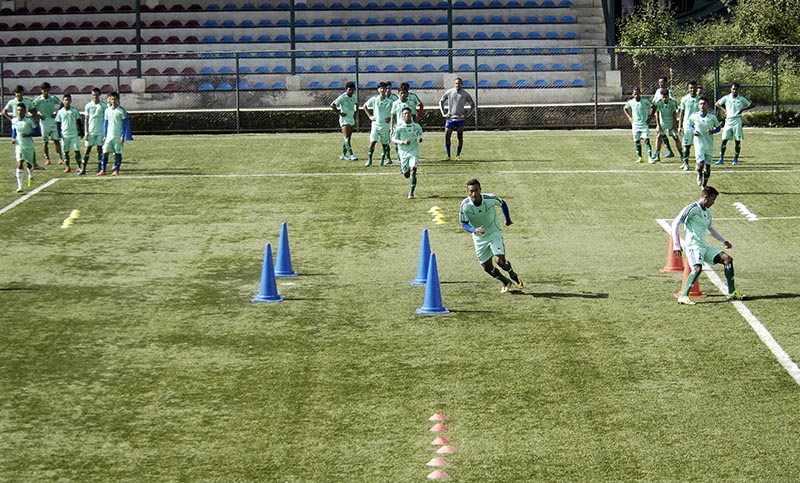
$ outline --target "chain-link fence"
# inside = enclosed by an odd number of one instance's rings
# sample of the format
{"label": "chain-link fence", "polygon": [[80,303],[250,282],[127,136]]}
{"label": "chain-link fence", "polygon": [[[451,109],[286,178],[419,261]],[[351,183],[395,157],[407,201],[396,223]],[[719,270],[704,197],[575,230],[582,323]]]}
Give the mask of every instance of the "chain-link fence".
{"label": "chain-link fence", "polygon": [[[395,89],[406,81],[426,106],[423,123],[431,129],[442,125],[437,102],[458,76],[479,106],[470,126],[481,129],[622,127],[627,124],[621,108],[634,86],[640,86],[645,96],[656,92],[658,77],[667,77],[677,99],[685,94],[687,81],[696,80],[703,86],[705,95],[715,100],[728,92],[731,82],[740,82],[742,93],[764,110],[774,111],[800,104],[800,46],[728,47],[617,48],[601,47],[455,49],[270,51],[162,54],[134,54],[16,57],[0,58],[3,106],[12,97],[15,86],[22,85],[30,99],[39,95],[41,82],[50,82],[54,96],[72,95],[74,106],[82,107],[91,97],[91,90],[96,87],[103,92],[120,91],[123,105],[130,111],[136,132],[255,132],[293,130],[338,130],[336,119],[329,107],[348,81],[356,82],[360,105],[375,93],[378,82],[391,82]],[[1,131],[7,136],[10,124],[4,118]],[[369,125],[365,115],[359,118],[360,127]]]}

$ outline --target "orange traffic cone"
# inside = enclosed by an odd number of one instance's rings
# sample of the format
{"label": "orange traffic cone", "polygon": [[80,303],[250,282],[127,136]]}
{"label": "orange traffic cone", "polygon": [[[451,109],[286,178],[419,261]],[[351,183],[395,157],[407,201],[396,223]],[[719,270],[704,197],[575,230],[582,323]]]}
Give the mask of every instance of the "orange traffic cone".
{"label": "orange traffic cone", "polygon": [[[707,294],[701,291],[699,285],[699,276],[695,281],[690,290],[688,294],[689,298],[702,298],[707,297]],[[689,264],[688,259],[686,259],[684,264],[683,279],[680,292],[674,294],[676,298],[681,296],[688,278],[692,271],[692,268]]]}
{"label": "orange traffic cone", "polygon": [[674,272],[679,272],[683,271],[682,262],[681,256],[675,254],[674,250],[674,246],[672,236],[669,236],[669,240],[668,251],[665,265],[660,271],[661,273]]}

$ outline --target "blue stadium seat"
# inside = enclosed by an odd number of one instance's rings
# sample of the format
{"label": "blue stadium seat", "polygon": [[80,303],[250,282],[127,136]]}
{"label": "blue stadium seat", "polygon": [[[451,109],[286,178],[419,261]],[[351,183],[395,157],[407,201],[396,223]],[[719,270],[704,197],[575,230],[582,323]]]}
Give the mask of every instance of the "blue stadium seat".
{"label": "blue stadium seat", "polygon": [[242,35],[241,37],[240,35],[238,42],[254,42],[254,40],[252,36],[248,35]]}
{"label": "blue stadium seat", "polygon": [[280,82],[280,81],[272,84],[271,88],[274,90],[286,90],[286,86],[284,82]]}
{"label": "blue stadium seat", "polygon": [[474,88],[475,86],[472,80],[470,79],[463,79],[462,84],[463,87],[466,88]]}
{"label": "blue stadium seat", "polygon": [[526,34],[526,38],[529,39],[541,39],[542,37],[542,35],[537,31],[531,31]]}
{"label": "blue stadium seat", "polygon": [[206,10],[213,11],[221,10],[220,6],[218,4],[214,3],[210,3],[206,6]]}
{"label": "blue stadium seat", "polygon": [[489,39],[489,35],[485,32],[481,31],[476,31],[472,37],[474,39],[485,40]]}
{"label": "blue stadium seat", "polygon": [[383,72],[398,72],[399,70],[397,66],[393,64],[389,64],[385,66],[384,65]]}
{"label": "blue stadium seat", "polygon": [[569,7],[573,6],[573,3],[569,0],[561,0],[558,5],[558,6],[563,7]]}
{"label": "blue stadium seat", "polygon": [[327,39],[330,41],[343,41],[344,39],[342,35],[340,34],[333,34]]}
{"label": "blue stadium seat", "polygon": [[421,84],[421,88],[424,89],[432,89],[437,87],[436,83],[434,81],[430,80],[426,80]]}
{"label": "blue stadium seat", "polygon": [[559,79],[554,81],[553,80],[552,86],[555,87],[566,87],[569,85],[568,84],[565,80]]}
{"label": "blue stadium seat", "polygon": [[254,27],[255,25],[255,23],[251,20],[244,20],[238,25],[241,27]]}
{"label": "blue stadium seat", "polygon": [[576,47],[569,47],[571,48],[566,48],[564,53],[572,55],[576,55],[581,53],[581,49]]}
{"label": "blue stadium seat", "polygon": [[489,17],[489,23],[497,24],[498,23],[503,23],[505,22],[503,18],[503,17],[496,15]]}
{"label": "blue stadium seat", "polygon": [[264,74],[269,73],[269,68],[265,66],[259,66],[253,71],[257,74]]}
{"label": "blue stadium seat", "polygon": [[419,40],[435,40],[435,36],[430,32],[424,32],[419,36]]}
{"label": "blue stadium seat", "polygon": [[504,79],[497,80],[496,87],[512,87],[512,83],[508,80]]}
{"label": "blue stadium seat", "polygon": [[322,83],[318,81],[314,81],[310,83],[309,82],[308,88],[311,89],[323,89],[324,87]]}
{"label": "blue stadium seat", "polygon": [[459,65],[457,70],[460,72],[470,72],[474,70],[474,68],[472,64],[462,63],[464,64]]}
{"label": "blue stadium seat", "polygon": [[397,24],[397,20],[395,18],[391,17],[385,17],[382,23],[385,25],[393,24]]}
{"label": "blue stadium seat", "polygon": [[319,33],[312,35],[311,40],[311,42],[323,42],[325,41],[325,37],[323,34]]}
{"label": "blue stadium seat", "polygon": [[574,63],[570,65],[569,69],[572,70],[584,70],[584,68],[583,64],[579,63]]}
{"label": "blue stadium seat", "polygon": [[361,20],[357,18],[353,17],[355,18],[350,18],[347,22],[348,25],[361,25]]}
{"label": "blue stadium seat", "polygon": [[235,3],[231,2],[227,3],[221,8],[224,10],[237,10],[238,8],[238,7]]}
{"label": "blue stadium seat", "polygon": [[537,63],[532,66],[531,70],[536,71],[543,71],[547,70],[547,66],[545,64],[541,63]]}
{"label": "blue stadium seat", "polygon": [[489,80],[485,79],[480,79],[478,82],[477,86],[480,88],[490,88],[492,87],[492,83]]}
{"label": "blue stadium seat", "polygon": [[373,17],[369,17],[364,23],[366,24],[364,25],[375,25],[379,24],[379,20],[377,18]]}
{"label": "blue stadium seat", "polygon": [[422,17],[416,22],[419,24],[433,24],[433,22],[432,18],[428,17]]}
{"label": "blue stadium seat", "polygon": [[259,9],[264,10],[269,10],[273,9],[273,5],[272,2],[264,2],[259,5]]}
{"label": "blue stadium seat", "polygon": [[324,72],[324,67],[320,65],[314,65],[310,68],[310,72],[315,73],[320,73]]}
{"label": "blue stadium seat", "polygon": [[329,67],[328,72],[344,72],[343,66],[336,64]]}
{"label": "blue stadium seat", "polygon": [[569,31],[565,33],[563,38],[568,39],[575,39],[579,38],[578,33],[574,31]]}
{"label": "blue stadium seat", "polygon": [[485,17],[479,15],[477,16],[473,16],[471,23],[475,24],[478,23],[486,23],[486,21]]}
{"label": "blue stadium seat", "polygon": [[215,43],[217,42],[217,38],[213,35],[207,35],[202,38],[201,42],[208,43]]}
{"label": "blue stadium seat", "polygon": [[[306,26],[308,25],[308,21],[304,19],[297,19],[295,22],[295,26]],[[248,20],[246,20],[239,25],[241,26],[245,26],[244,23],[246,22],[250,22],[251,25],[252,23],[252,22]]]}
{"label": "blue stadium seat", "polygon": [[249,90],[250,88],[250,86],[248,82],[244,81],[240,81],[238,84],[238,89],[241,90]]}
{"label": "blue stadium seat", "polygon": [[558,32],[552,31],[550,31],[546,33],[545,38],[548,39],[558,39],[559,37],[559,36]]}
{"label": "blue stadium seat", "polygon": [[436,71],[436,68],[431,64],[424,64],[420,69],[421,71],[426,72]]}
{"label": "blue stadium seat", "polygon": [[534,0],[527,0],[523,3],[523,7],[528,8],[534,8],[539,7],[539,4]]}
{"label": "blue stadium seat", "polygon": [[326,23],[325,19],[321,18],[317,18],[312,21],[312,25],[315,26],[324,26]]}
{"label": "blue stadium seat", "polygon": [[566,70],[567,70],[566,66],[564,64],[560,63],[556,63],[552,65],[551,70],[557,71]]}
{"label": "blue stadium seat", "polygon": [[349,35],[348,33],[347,39],[348,41],[352,41],[359,42],[363,40],[360,34],[356,33],[350,33]]}
{"label": "blue stadium seat", "polygon": [[566,15],[564,16],[562,16],[560,21],[563,23],[576,23],[577,21],[574,16]]}
{"label": "blue stadium seat", "polygon": [[492,69],[490,65],[486,63],[482,63],[477,66],[477,70],[480,71],[491,71]]}
{"label": "blue stadium seat", "polygon": [[238,70],[239,72],[239,74],[250,74],[252,73],[252,69],[250,67],[246,66],[240,66]]}
{"label": "blue stadium seat", "polygon": [[514,65],[513,70],[516,71],[527,71],[528,69],[527,65],[522,63],[518,63]]}
{"label": "blue stadium seat", "polygon": [[233,35],[225,35],[221,37],[220,36],[219,42],[222,43],[234,43],[235,41]]}
{"label": "blue stadium seat", "polygon": [[327,8],[325,4],[321,2],[317,2],[312,5],[311,9],[316,10],[323,10]]}
{"label": "blue stadium seat", "polygon": [[456,34],[455,39],[460,40],[468,40],[471,38],[470,37],[469,33],[465,32],[458,32],[460,33]]}
{"label": "blue stadium seat", "polygon": [[215,20],[211,19],[210,20],[206,20],[203,24],[204,27],[217,27],[218,25],[218,24]]}
{"label": "blue stadium seat", "polygon": [[228,91],[233,90],[233,86],[230,83],[226,82],[221,82],[216,88],[217,91]]}
{"label": "blue stadium seat", "polygon": [[273,69],[273,73],[288,73],[288,69],[284,66],[282,65],[278,65]]}
{"label": "blue stadium seat", "polygon": [[507,23],[523,23],[523,21],[521,17],[517,16],[509,16],[507,19]]}
{"label": "blue stadium seat", "polygon": [[556,5],[554,1],[552,0],[543,0],[540,5],[540,6],[545,7],[555,7]]}
{"label": "blue stadium seat", "polygon": [[416,65],[412,64],[407,64],[403,66],[402,71],[405,72],[413,72],[417,70],[417,69]]}
{"label": "blue stadium seat", "polygon": [[380,72],[380,70],[378,66],[374,64],[368,64],[364,70],[366,72]]}
{"label": "blue stadium seat", "polygon": [[378,82],[376,81],[369,81],[362,87],[365,89],[377,89],[378,85]]}
{"label": "blue stadium seat", "polygon": [[506,36],[504,32],[496,31],[491,34],[491,39],[496,40],[501,40],[506,38]]}
{"label": "blue stadium seat", "polygon": [[438,71],[443,72],[447,72],[449,69],[449,65],[447,64],[441,64],[438,69]]}
{"label": "blue stadium seat", "polygon": [[217,72],[217,73],[222,74],[234,74],[234,69],[229,66],[224,66],[220,68],[219,68]]}
{"label": "blue stadium seat", "polygon": [[350,10],[359,10],[363,8],[360,3],[356,2],[353,2],[349,4],[348,3],[347,8]]}
{"label": "blue stadium seat", "polygon": [[199,84],[198,88],[198,91],[212,91],[214,90],[214,86],[210,83],[206,82]]}
{"label": "blue stadium seat", "polygon": [[344,9],[344,5],[340,2],[335,2],[331,4],[329,8],[332,9],[339,10]]}
{"label": "blue stadium seat", "polygon": [[227,20],[222,21],[220,25],[222,27],[226,27],[231,28],[236,27],[236,23],[235,21],[231,19],[227,19]]}
{"label": "blue stadium seat", "polygon": [[498,71],[510,71],[511,69],[509,65],[505,63],[500,63],[495,66],[495,70]]}
{"label": "blue stadium seat", "polygon": [[410,88],[412,89],[416,89],[418,86],[416,82],[412,80],[408,80],[407,83],[408,83]]}
{"label": "blue stadium seat", "polygon": [[402,24],[415,24],[416,22],[413,18],[409,17],[405,17],[399,22]]}
{"label": "blue stadium seat", "polygon": [[344,25],[344,20],[340,18],[334,18],[329,20],[329,24],[331,25],[335,25],[339,26]]}
{"label": "blue stadium seat", "polygon": [[214,70],[212,67],[206,66],[205,65],[199,72],[199,74],[214,74]]}
{"label": "blue stadium seat", "polygon": [[384,35],[383,39],[386,40],[396,41],[399,40],[399,39],[396,34],[392,33],[388,33]]}
{"label": "blue stadium seat", "polygon": [[[453,22],[457,24],[465,24],[469,23],[469,22],[466,17],[462,16],[458,16],[454,18]],[[446,20],[445,18],[445,22],[446,24]]]}
{"label": "blue stadium seat", "polygon": [[522,88],[533,87],[527,79],[520,79],[514,82],[514,87]]}
{"label": "blue stadium seat", "polygon": [[555,16],[551,15],[548,15],[544,17],[542,19],[543,24],[544,23],[557,23],[558,21]]}
{"label": "blue stadium seat", "polygon": [[571,86],[576,87],[586,87],[586,83],[583,79],[577,78],[572,81]]}
{"label": "blue stadium seat", "polygon": [[548,83],[547,81],[542,79],[538,79],[533,83],[533,87],[540,88],[548,87]]}
{"label": "blue stadium seat", "polygon": [[343,89],[344,87],[341,81],[333,81],[329,83],[327,87],[329,89]]}
{"label": "blue stadium seat", "polygon": [[266,83],[264,82],[256,82],[252,87],[252,89],[257,90],[263,90],[268,89],[268,87]]}
{"label": "blue stadium seat", "polygon": [[306,70],[304,66],[300,65],[296,65],[295,68],[295,73],[304,73]]}
{"label": "blue stadium seat", "polygon": [[518,31],[512,31],[511,33],[510,31],[508,38],[511,39],[523,39],[524,37],[522,33]]}
{"label": "blue stadium seat", "polygon": [[401,40],[416,40],[416,38],[415,34],[410,32],[406,32],[401,35]]}

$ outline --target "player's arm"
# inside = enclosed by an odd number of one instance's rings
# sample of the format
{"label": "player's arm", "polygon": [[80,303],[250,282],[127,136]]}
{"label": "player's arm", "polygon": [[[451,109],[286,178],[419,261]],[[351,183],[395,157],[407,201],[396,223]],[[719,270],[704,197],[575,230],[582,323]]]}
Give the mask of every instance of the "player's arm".
{"label": "player's arm", "polygon": [[477,107],[474,101],[471,96],[468,92],[464,92],[466,93],[466,100],[470,107],[463,114],[463,119],[466,119],[470,117],[477,108]]}
{"label": "player's arm", "polygon": [[449,110],[449,105],[447,109],[446,110],[448,93],[446,92],[442,97],[439,102],[439,106],[440,112],[443,117],[448,117],[447,111]]}
{"label": "player's arm", "polygon": [[341,116],[345,115],[344,114],[336,103],[335,101],[330,104],[330,108]]}
{"label": "player's arm", "polygon": [[623,107],[623,111],[630,124],[634,123],[628,106],[627,104]]}
{"label": "player's arm", "polygon": [[366,101],[368,102],[364,104],[363,109],[366,114],[371,121],[376,121],[376,119],[373,114],[373,110],[371,109],[369,105],[369,101]]}
{"label": "player's arm", "polygon": [[680,224],[683,223],[684,217],[687,211],[685,208],[673,221],[671,227],[671,233],[674,253],[678,256],[680,256],[682,252],[680,240]]}
{"label": "player's arm", "polygon": [[732,246],[730,242],[716,230],[713,226],[709,226],[708,230],[711,235],[716,239],[722,243],[725,247],[729,249],[733,247]]}
{"label": "player's arm", "polygon": [[474,234],[476,233],[476,228],[471,225],[468,221],[461,220],[461,225],[464,230],[469,233]]}
{"label": "player's arm", "polygon": [[500,200],[501,204],[501,210],[503,214],[505,221],[505,226],[509,226],[513,223],[510,217],[510,214],[508,206],[506,202],[501,198]]}

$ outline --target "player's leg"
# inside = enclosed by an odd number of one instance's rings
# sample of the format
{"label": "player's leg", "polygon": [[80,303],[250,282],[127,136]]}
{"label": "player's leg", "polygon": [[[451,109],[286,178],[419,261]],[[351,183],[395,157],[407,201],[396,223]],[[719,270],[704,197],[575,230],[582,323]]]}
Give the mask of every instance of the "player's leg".
{"label": "player's leg", "polygon": [[723,138],[721,142],[720,149],[719,159],[717,160],[715,164],[720,165],[724,164],[724,155],[726,150],[727,144],[727,139]]}
{"label": "player's leg", "polygon": [[717,264],[718,263],[722,264],[725,278],[727,282],[728,292],[727,296],[728,300],[741,300],[745,297],[735,289],[735,275],[732,257],[723,251],[719,250],[713,257],[713,263]]}
{"label": "player's leg", "polygon": [[52,138],[56,149],[57,155],[59,159],[59,164],[64,164],[64,158],[60,136],[58,132],[58,128],[54,126],[52,129]]}
{"label": "player's leg", "polygon": [[523,288],[524,284],[522,280],[519,276],[513,269],[512,265],[506,258],[504,254],[495,257],[495,261],[497,266],[509,273],[509,278],[513,281],[518,288]]}
{"label": "player's leg", "polygon": [[450,161],[451,156],[451,141],[452,133],[453,131],[451,127],[446,126],[445,129],[445,140],[446,160]]}
{"label": "player's leg", "polygon": [[[675,144],[675,148],[678,152],[679,157],[682,159],[683,157],[682,147],[676,132],[673,131],[672,137]],[[674,153],[668,153],[667,157],[670,157],[669,154],[673,154],[672,158],[673,156],[674,158]]]}
{"label": "player's leg", "polygon": [[15,174],[16,174],[16,179],[18,187],[17,188],[17,193],[23,193],[22,178],[23,167],[24,161],[18,157],[18,161]]}
{"label": "player's leg", "polygon": [[344,124],[341,124],[341,130],[343,137],[342,147],[341,152],[339,159],[342,160],[348,159],[348,148],[349,142],[348,129],[348,125]]}
{"label": "player's leg", "polygon": [[656,147],[651,159],[656,160],[660,160],[660,151],[662,144],[662,139],[664,139],[664,135],[659,132],[657,135]]}
{"label": "player's leg", "polygon": [[[390,126],[384,126],[381,131],[381,135],[382,151],[382,160],[385,158],[386,162],[385,164],[392,164],[391,156],[390,135]],[[383,165],[383,162],[380,164]]]}
{"label": "player's leg", "polygon": [[457,130],[457,148],[456,159],[459,159],[460,156],[463,148],[463,141],[464,125],[464,121],[461,121],[459,126]]}
{"label": "player's leg", "polygon": [[642,149],[640,141],[641,141],[641,132],[633,127],[633,139],[635,147],[637,158],[638,163],[643,163],[642,154]]}
{"label": "player's leg", "polygon": [[734,155],[732,162],[733,166],[738,164],[738,159],[741,149],[741,140],[735,140]]}
{"label": "player's leg", "polygon": [[370,134],[370,144],[368,150],[368,161],[363,166],[368,167],[372,165],[373,156],[376,144],[378,140],[378,129],[374,121],[371,125]]}
{"label": "player's leg", "polygon": [[113,153],[114,151],[114,166],[112,172],[112,176],[118,176],[121,168],[124,149],[124,144],[117,139],[114,144]]}
{"label": "player's leg", "polygon": [[703,253],[701,250],[693,248],[687,248],[685,252],[686,258],[686,262],[692,269],[687,277],[681,293],[677,300],[678,304],[694,305],[688,295],[692,287],[695,283],[702,272],[703,268]]}
{"label": "player's leg", "polygon": [[44,133],[44,127],[43,129],[43,133],[42,137],[43,143],[43,150],[45,157],[45,165],[50,165],[51,163],[50,155],[49,150],[49,137],[45,134]]}

